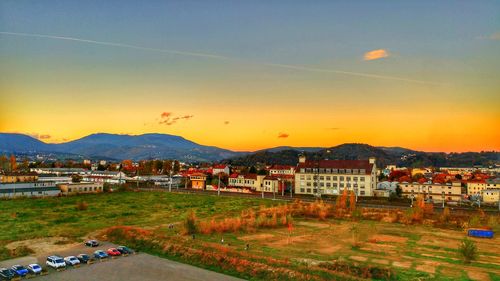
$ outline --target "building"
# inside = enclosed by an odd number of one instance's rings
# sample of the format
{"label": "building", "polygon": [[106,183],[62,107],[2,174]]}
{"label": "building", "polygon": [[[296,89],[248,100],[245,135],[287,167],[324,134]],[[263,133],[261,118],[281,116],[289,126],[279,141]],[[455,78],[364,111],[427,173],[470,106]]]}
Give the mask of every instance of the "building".
{"label": "building", "polygon": [[234,173],[229,176],[228,183],[228,187],[246,188],[250,189],[254,191],[261,191],[263,180],[266,176],[265,175],[249,174],[240,174]]}
{"label": "building", "polygon": [[3,183],[7,183],[26,182],[32,182],[37,181],[38,177],[38,174],[33,172],[27,173],[23,173],[11,172],[13,173],[8,173],[0,174],[0,182]]}
{"label": "building", "polygon": [[82,175],[82,176],[88,173],[88,170],[81,168],[31,168],[30,171],[39,174],[39,175],[44,174],[50,174],[58,176],[65,175],[71,175],[75,174]]}
{"label": "building", "polygon": [[484,203],[491,204],[496,204],[500,202],[500,189],[483,189],[485,190],[481,190],[481,194],[482,200]]}
{"label": "building", "polygon": [[396,192],[397,187],[399,183],[395,181],[392,182],[388,181],[377,182],[377,190],[387,190],[390,192]]}
{"label": "building", "polygon": [[205,189],[207,176],[203,173],[192,173],[194,174],[190,174],[189,177],[191,183],[191,187],[194,189]]}
{"label": "building", "polygon": [[67,183],[59,184],[58,186],[60,190],[63,195],[69,195],[87,193],[98,193],[103,192],[103,183],[101,182],[82,182],[78,183]]}
{"label": "building", "polygon": [[129,179],[126,174],[120,171],[91,171],[91,172],[83,177],[83,180],[87,182],[98,182],[114,184],[120,184],[124,183]]}
{"label": "building", "polygon": [[220,164],[216,165],[215,164],[212,168],[212,175],[217,175],[221,173],[228,175],[230,174],[230,169],[228,165]]}
{"label": "building", "polygon": [[435,202],[443,202],[443,196],[445,201],[460,201],[462,198],[462,190],[460,181],[454,181],[452,184],[448,183],[444,184],[428,182],[426,183],[420,183],[416,182],[412,183],[404,182],[400,183],[399,186],[402,190],[403,197],[408,197],[408,199],[412,195],[416,197],[419,195],[423,195],[425,199],[429,199]]}
{"label": "building", "polygon": [[68,176],[40,176],[42,177],[38,177],[38,182],[45,182],[49,181],[51,182],[55,182],[55,184],[70,183],[72,182],[72,177]]}
{"label": "building", "polygon": [[54,182],[19,182],[17,183],[0,183],[0,198],[28,197],[34,197],[57,196],[60,194],[60,191]]}
{"label": "building", "polygon": [[300,194],[317,194],[338,195],[342,193],[345,189],[353,191],[360,196],[373,196],[373,191],[376,187],[377,179],[376,175],[377,171],[375,157],[368,160],[322,160],[316,161],[310,160],[306,160],[305,156],[301,156],[295,172],[295,193]]}
{"label": "building", "polygon": [[287,190],[287,184],[286,180],[281,178],[277,176],[273,176],[269,175],[271,176],[265,176],[263,179],[262,188],[259,190],[255,190],[258,191],[271,192],[282,193],[283,189]]}
{"label": "building", "polygon": [[294,166],[286,165],[272,165],[272,166],[268,168],[269,172],[269,175],[273,176],[288,177],[293,178],[295,174],[295,168]]}
{"label": "building", "polygon": [[494,178],[496,179],[490,179],[475,181],[468,181],[467,184],[467,195],[474,195],[481,194],[481,190],[482,191],[486,189],[500,189],[500,179]]}

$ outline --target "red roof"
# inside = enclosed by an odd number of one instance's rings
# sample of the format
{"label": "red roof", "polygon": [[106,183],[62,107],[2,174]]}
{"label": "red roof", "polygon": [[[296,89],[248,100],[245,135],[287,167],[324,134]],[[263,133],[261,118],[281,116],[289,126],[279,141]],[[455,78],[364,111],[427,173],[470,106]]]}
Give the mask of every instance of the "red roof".
{"label": "red roof", "polygon": [[234,173],[230,175],[229,178],[237,178],[241,176],[245,178],[243,179],[251,179],[255,180],[257,179],[257,175],[255,174],[247,174],[245,175]]}
{"label": "red roof", "polygon": [[370,174],[374,164],[370,164],[368,160],[324,160],[316,161],[306,160],[306,163],[298,163],[298,168],[318,168],[319,163],[319,168],[340,169],[365,169],[365,174]]}
{"label": "red roof", "polygon": [[213,168],[214,169],[224,169],[228,166],[224,164],[216,164],[218,165],[214,165]]}

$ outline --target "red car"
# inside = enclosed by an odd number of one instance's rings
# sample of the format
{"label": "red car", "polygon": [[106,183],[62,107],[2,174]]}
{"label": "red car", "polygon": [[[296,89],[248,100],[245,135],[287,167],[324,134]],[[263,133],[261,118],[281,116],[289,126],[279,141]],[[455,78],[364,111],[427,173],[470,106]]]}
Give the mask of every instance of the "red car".
{"label": "red car", "polygon": [[120,256],[121,254],[122,253],[115,248],[111,248],[107,250],[107,254],[111,256]]}

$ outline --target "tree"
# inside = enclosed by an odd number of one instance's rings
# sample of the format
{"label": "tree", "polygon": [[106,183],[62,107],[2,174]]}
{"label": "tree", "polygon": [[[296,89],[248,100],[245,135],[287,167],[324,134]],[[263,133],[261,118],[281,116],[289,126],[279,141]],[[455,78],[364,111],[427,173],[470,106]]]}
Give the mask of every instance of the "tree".
{"label": "tree", "polygon": [[256,173],[259,175],[267,175],[267,171],[265,169],[261,169]]}
{"label": "tree", "polygon": [[466,237],[462,241],[459,247],[459,252],[462,256],[464,261],[464,263],[468,264],[477,259],[477,248],[474,241],[471,240]]}
{"label": "tree", "polygon": [[254,167],[256,166],[252,166],[251,168],[250,166],[249,173],[252,174],[256,174],[257,172],[256,168]]}
{"label": "tree", "polygon": [[457,180],[462,180],[462,176],[460,174],[456,174],[455,177]]}
{"label": "tree", "polygon": [[184,225],[186,233],[187,234],[192,235],[190,234],[195,234],[197,231],[197,225],[196,223],[197,219],[195,214],[191,209],[188,213],[186,218],[184,222]]}
{"label": "tree", "polygon": [[10,170],[13,171],[17,170],[17,166],[16,157],[13,155],[11,155],[10,158]]}
{"label": "tree", "polygon": [[180,171],[180,162],[176,160],[174,162],[174,168],[173,173],[177,173],[176,174]]}
{"label": "tree", "polygon": [[71,178],[73,183],[77,183],[81,182],[82,178],[80,175],[76,174],[72,175]]}
{"label": "tree", "polygon": [[397,196],[399,199],[402,195],[402,190],[400,186],[398,185],[395,190]]}

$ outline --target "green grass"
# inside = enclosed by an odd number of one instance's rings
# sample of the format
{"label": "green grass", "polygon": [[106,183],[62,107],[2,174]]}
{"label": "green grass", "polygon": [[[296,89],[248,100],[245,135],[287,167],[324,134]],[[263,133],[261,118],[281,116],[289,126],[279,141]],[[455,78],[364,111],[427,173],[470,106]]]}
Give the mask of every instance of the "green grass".
{"label": "green grass", "polygon": [[[145,227],[151,227],[181,221],[190,209],[195,210],[197,217],[202,218],[210,217],[215,215],[230,216],[238,214],[241,210],[262,205],[274,205],[274,201],[249,198],[224,197],[190,194],[179,194],[164,192],[119,192],[121,193],[95,194],[56,198],[25,199],[4,200],[0,201],[0,259],[10,258],[4,247],[10,242],[38,238],[61,236],[77,241],[83,236],[97,230],[116,225],[131,225]],[[88,205],[88,210],[76,210],[76,203],[84,200]]]}

